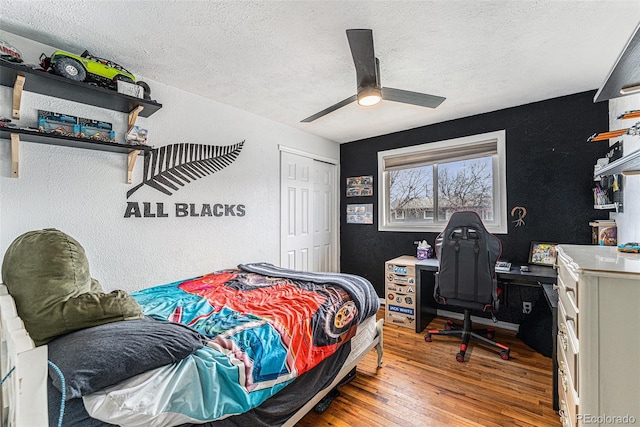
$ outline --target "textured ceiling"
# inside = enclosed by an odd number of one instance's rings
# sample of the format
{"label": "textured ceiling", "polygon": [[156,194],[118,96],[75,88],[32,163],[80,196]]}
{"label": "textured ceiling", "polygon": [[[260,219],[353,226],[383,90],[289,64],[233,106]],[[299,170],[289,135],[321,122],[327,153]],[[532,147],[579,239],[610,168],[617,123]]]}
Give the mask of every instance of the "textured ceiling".
{"label": "textured ceiling", "polygon": [[[0,29],[79,54],[86,49],[96,55],[114,60],[140,77],[161,82],[338,142],[346,142],[523,104],[600,87],[640,19],[640,1],[578,1],[519,0],[501,1],[372,1],[118,1],[24,1],[0,0]],[[372,28],[376,55],[380,59],[381,85],[447,97],[436,110],[385,101],[367,108],[351,104],[311,123],[299,123],[304,118],[356,93],[355,72],[345,32],[349,28]]]}

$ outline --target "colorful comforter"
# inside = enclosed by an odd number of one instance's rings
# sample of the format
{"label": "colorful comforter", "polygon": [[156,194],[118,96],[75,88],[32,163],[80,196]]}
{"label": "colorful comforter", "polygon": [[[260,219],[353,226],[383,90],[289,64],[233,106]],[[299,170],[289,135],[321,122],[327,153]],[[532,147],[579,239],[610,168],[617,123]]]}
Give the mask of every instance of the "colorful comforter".
{"label": "colorful comforter", "polygon": [[147,316],[182,323],[197,330],[209,339],[206,346],[180,362],[150,371],[96,393],[83,397],[86,409],[92,417],[109,423],[132,426],[165,426],[212,421],[245,412],[259,405],[299,376],[331,355],[354,335],[359,322],[376,313],[379,307],[379,300],[371,284],[361,277],[343,274],[297,272],[262,263],[242,265],[237,269],[223,270],[192,279],[146,289],[133,294]]}

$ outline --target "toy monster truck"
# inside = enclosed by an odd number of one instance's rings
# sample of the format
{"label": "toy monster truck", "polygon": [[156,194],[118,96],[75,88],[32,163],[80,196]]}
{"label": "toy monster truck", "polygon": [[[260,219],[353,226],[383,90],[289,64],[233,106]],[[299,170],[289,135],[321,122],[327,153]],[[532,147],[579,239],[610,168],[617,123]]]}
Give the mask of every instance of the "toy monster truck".
{"label": "toy monster truck", "polygon": [[[43,53],[40,58],[41,66],[45,71],[51,69],[54,73],[74,81],[83,81],[96,84],[110,89],[117,90],[117,82],[120,81],[130,83],[136,83],[136,79],[134,75],[121,66],[111,61],[93,56],[87,50],[81,55],[77,55],[61,50],[56,50],[49,58]],[[137,83],[145,89],[145,95],[148,91],[148,85],[142,81]]]}

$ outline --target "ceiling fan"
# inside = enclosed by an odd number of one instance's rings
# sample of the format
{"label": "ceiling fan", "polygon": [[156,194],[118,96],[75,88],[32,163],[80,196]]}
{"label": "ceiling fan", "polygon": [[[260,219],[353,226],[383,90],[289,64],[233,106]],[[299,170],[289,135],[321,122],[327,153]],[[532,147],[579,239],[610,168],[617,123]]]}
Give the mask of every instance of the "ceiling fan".
{"label": "ceiling fan", "polygon": [[369,106],[377,104],[381,99],[431,108],[439,106],[446,98],[443,97],[381,86],[380,81],[379,59],[375,57],[372,34],[372,29],[348,29],[346,32],[356,70],[357,84],[357,94],[341,101],[317,113],[302,120],[301,122],[311,122],[355,101],[362,106]]}

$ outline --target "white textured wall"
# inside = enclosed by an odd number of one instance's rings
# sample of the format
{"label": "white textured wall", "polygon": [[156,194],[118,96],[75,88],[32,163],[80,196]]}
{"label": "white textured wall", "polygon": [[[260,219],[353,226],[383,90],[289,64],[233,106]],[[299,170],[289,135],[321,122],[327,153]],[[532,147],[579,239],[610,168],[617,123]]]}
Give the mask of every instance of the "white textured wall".
{"label": "white textured wall", "polygon": [[[611,218],[615,218],[618,228],[618,243],[635,242],[640,241],[640,175],[628,175],[624,177],[624,206],[623,213],[611,214]],[[639,120],[633,119],[618,120],[617,117],[627,111],[636,110],[640,110],[640,95],[629,95],[627,96],[613,99],[609,101],[609,114],[610,130],[626,128],[636,124]],[[640,149],[640,135],[626,135],[620,138],[611,140],[611,145],[622,138],[623,144],[624,155],[629,154]]]}
{"label": "white textured wall", "polygon": [[[29,230],[53,227],[70,234],[84,246],[88,256],[93,277],[101,281],[106,290],[123,289],[130,291],[197,275],[218,269],[233,267],[239,263],[261,261],[279,263],[279,145],[285,146],[339,160],[339,145],[293,128],[139,77],[151,85],[152,97],[163,104],[163,108],[149,118],[140,118],[137,124],[149,130],[149,143],[157,147],[182,142],[216,145],[228,145],[245,140],[244,147],[236,162],[221,171],[191,183],[169,196],[147,187],[137,191],[128,201],[163,202],[170,214],[169,218],[124,218],[127,191],[133,186],[126,184],[127,155],[23,142],[20,148],[20,179],[10,178],[11,156],[9,140],[0,140],[0,251],[2,255],[15,237]],[[120,137],[126,128],[127,115],[24,91],[20,126],[36,126],[37,108],[113,122]],[[172,210],[175,203],[245,204],[245,217],[175,217]],[[0,36],[21,50],[27,63],[35,63],[41,52],[51,53],[53,48],[36,44],[8,33],[0,32]],[[10,118],[12,89],[0,86],[0,115]],[[140,158],[134,172],[133,185],[141,182],[142,162]]]}

